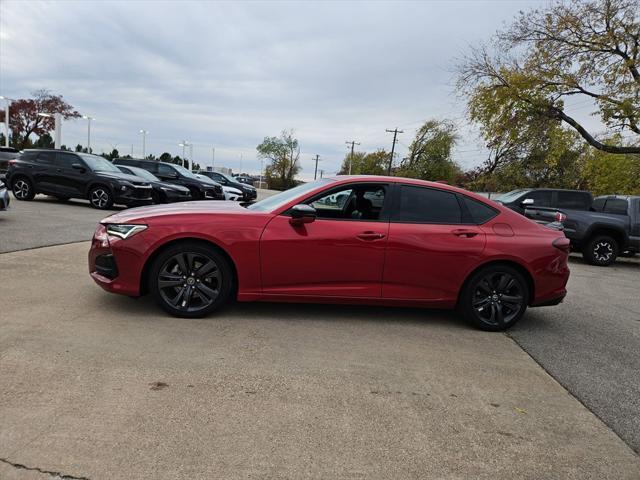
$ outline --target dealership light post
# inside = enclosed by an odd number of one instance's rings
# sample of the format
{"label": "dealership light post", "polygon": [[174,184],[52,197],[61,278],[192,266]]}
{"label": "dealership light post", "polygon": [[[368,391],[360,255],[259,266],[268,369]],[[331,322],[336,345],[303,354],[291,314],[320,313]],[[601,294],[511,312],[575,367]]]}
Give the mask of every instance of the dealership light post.
{"label": "dealership light post", "polygon": [[190,148],[190,155],[192,158],[192,145],[189,141],[183,140],[182,143],[177,144],[182,147],[182,153],[183,167],[188,168],[188,163],[186,162],[185,155],[185,149],[188,145]]}
{"label": "dealership light post", "polygon": [[61,113],[56,112],[52,114],[50,113],[38,113],[38,116],[46,117],[50,118],[54,118],[54,149],[60,149],[61,145],[61,131],[62,117]]}
{"label": "dealership light post", "polygon": [[212,147],[212,162],[211,166],[212,172],[214,168],[215,154],[215,147]]}
{"label": "dealership light post", "polygon": [[140,132],[138,133],[142,134],[142,159],[146,158],[145,157],[146,149],[146,136],[149,132],[143,129],[142,129],[138,131]]}
{"label": "dealership light post", "polygon": [[82,116],[83,119],[87,119],[88,122],[87,127],[88,128],[87,133],[87,153],[91,153],[91,121],[95,119],[91,116],[85,115]]}
{"label": "dealership light post", "polygon": [[4,121],[5,125],[5,146],[9,148],[9,131],[10,133],[9,116],[10,104],[12,100],[12,99],[9,98],[4,96],[0,96],[0,100],[1,99],[5,101],[5,117]]}

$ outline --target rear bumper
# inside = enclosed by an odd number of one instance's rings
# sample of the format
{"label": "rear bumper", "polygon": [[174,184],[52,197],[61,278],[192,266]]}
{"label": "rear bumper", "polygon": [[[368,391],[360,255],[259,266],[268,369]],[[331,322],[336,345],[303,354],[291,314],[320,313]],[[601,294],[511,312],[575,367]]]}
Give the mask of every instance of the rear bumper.
{"label": "rear bumper", "polygon": [[10,197],[8,191],[8,189],[4,188],[0,188],[0,212],[1,210],[5,210],[9,207],[10,201]]}

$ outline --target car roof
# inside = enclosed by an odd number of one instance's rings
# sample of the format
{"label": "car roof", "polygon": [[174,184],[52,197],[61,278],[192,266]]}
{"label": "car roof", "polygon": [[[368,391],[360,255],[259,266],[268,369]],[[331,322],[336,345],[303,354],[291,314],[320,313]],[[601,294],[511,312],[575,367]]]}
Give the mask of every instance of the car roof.
{"label": "car roof", "polygon": [[328,177],[332,180],[334,180],[336,185],[353,182],[364,183],[400,183],[441,189],[472,196],[487,201],[487,198],[464,189],[444,183],[440,181],[430,181],[404,177],[387,176],[365,175],[338,175],[333,177]]}

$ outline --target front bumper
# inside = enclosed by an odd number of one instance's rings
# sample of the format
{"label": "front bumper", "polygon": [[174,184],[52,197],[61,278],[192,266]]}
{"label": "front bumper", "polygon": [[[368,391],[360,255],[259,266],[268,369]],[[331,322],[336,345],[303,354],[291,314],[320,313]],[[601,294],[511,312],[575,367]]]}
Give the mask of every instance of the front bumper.
{"label": "front bumper", "polygon": [[257,197],[257,190],[243,190],[243,200],[246,201],[251,201],[256,199]]}
{"label": "front bumper", "polygon": [[152,189],[151,187],[138,187],[134,188],[130,188],[124,191],[120,190],[114,192],[114,203],[129,206],[144,206],[153,204]]}
{"label": "front bumper", "polygon": [[164,190],[163,192],[168,202],[179,202],[188,201],[192,199],[190,192],[183,192],[171,190]]}
{"label": "front bumper", "polygon": [[10,197],[8,192],[8,188],[3,187],[1,188],[0,189],[0,212],[1,210],[5,210],[9,207],[10,201]]}

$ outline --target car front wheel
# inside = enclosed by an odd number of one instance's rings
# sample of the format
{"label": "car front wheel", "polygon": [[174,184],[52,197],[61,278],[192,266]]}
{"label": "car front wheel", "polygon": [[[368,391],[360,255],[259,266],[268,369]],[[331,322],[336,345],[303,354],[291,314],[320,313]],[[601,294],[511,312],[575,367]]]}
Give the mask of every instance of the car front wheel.
{"label": "car front wheel", "polygon": [[103,186],[99,186],[92,188],[89,194],[89,199],[91,206],[97,209],[106,209],[110,208],[113,204],[113,196],[109,190],[109,189]]}
{"label": "car front wheel", "polygon": [[460,298],[459,309],[465,318],[480,329],[490,331],[501,331],[510,328],[524,315],[529,301],[528,285],[523,276],[515,269],[506,265],[497,265],[484,268],[475,273],[466,284]]}
{"label": "car front wheel", "polygon": [[149,289],[157,303],[166,311],[174,316],[188,318],[201,317],[209,314],[218,309],[228,301],[233,290],[233,273],[228,260],[220,253],[211,247],[195,242],[184,242],[176,245],[164,251],[155,259],[150,271],[149,282]]}

